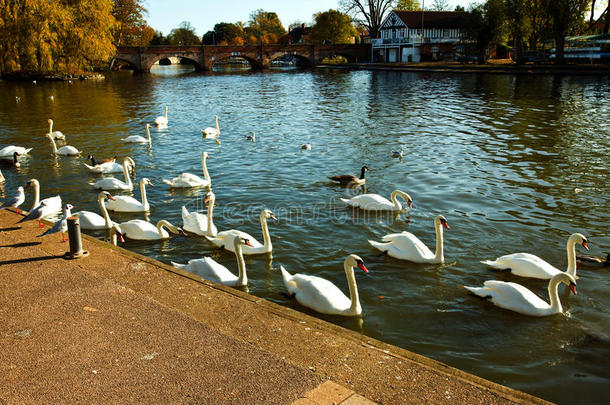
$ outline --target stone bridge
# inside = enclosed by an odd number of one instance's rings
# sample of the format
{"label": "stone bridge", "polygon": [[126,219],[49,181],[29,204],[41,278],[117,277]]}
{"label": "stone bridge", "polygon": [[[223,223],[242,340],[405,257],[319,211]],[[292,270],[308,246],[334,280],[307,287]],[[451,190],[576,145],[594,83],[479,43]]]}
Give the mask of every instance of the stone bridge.
{"label": "stone bridge", "polygon": [[254,45],[232,46],[207,45],[199,46],[160,46],[138,47],[118,47],[115,60],[126,62],[139,72],[149,72],[154,63],[165,58],[176,57],[190,61],[197,70],[211,70],[215,63],[236,56],[246,59],[254,69],[268,69],[273,60],[286,55],[293,55],[306,65],[311,66],[321,63],[324,58],[336,56],[343,56],[350,62],[365,62],[370,61],[370,54],[371,46],[367,44],[311,45],[302,45]]}

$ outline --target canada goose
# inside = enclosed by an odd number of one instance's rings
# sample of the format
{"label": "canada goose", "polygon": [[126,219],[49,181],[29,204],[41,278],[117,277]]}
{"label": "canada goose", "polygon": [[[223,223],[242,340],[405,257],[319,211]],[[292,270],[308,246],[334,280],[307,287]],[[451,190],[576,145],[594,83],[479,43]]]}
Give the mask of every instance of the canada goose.
{"label": "canada goose", "polygon": [[20,155],[16,152],[14,152],[12,158],[13,159],[4,159],[0,158],[0,166],[9,168],[12,167],[18,168],[20,167],[20,163],[18,161],[18,155]]}
{"label": "canada goose", "polygon": [[329,179],[333,181],[338,183],[343,186],[357,186],[365,184],[366,181],[365,176],[365,172],[370,169],[366,166],[362,166],[360,178],[358,178],[352,175],[340,175],[329,177]]}
{"label": "canada goose", "polygon": [[591,267],[610,267],[610,254],[608,254],[604,261],[601,257],[593,256],[588,256],[584,255],[582,256],[576,255],[576,262],[580,265]]}

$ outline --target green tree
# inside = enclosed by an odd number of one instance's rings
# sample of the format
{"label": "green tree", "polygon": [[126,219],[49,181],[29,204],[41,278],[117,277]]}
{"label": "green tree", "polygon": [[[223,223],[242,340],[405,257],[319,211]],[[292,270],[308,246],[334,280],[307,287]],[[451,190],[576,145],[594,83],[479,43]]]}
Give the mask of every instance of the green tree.
{"label": "green tree", "polygon": [[153,37],[149,43],[149,45],[169,45],[169,39],[163,35],[163,33],[159,31],[154,31]]}
{"label": "green tree", "polygon": [[491,44],[503,42],[505,33],[505,23],[506,19],[505,14],[503,0],[487,0],[486,3],[477,5],[471,8],[467,14],[462,28],[465,40],[474,42],[477,53],[479,57],[479,63],[486,62],[487,52]]}
{"label": "green tree", "polygon": [[538,44],[546,40],[550,35],[551,18],[549,14],[549,5],[552,0],[525,0],[526,12],[528,16],[530,28],[528,41],[530,49],[538,49]]}
{"label": "green tree", "polygon": [[340,9],[352,17],[354,21],[363,25],[368,29],[371,38],[377,38],[379,35],[379,29],[387,13],[391,11],[394,7],[396,0],[339,0]]}
{"label": "green tree", "polygon": [[243,23],[239,22],[234,24],[232,23],[219,23],[214,26],[215,39],[217,44],[222,43],[235,45],[239,45],[244,43],[246,35],[243,25]]}
{"label": "green tree", "polygon": [[525,0],[504,0],[505,11],[507,19],[507,27],[508,27],[513,41],[517,63],[524,63],[524,52],[525,48],[524,43],[531,30],[531,26],[527,6]]}
{"label": "green tree", "polygon": [[584,29],[585,20],[590,0],[551,0],[549,6],[549,13],[552,19],[552,30],[555,42],[555,49],[556,63],[565,63],[564,53],[565,43],[565,36],[578,33]]}
{"label": "green tree", "polygon": [[178,45],[182,46],[195,45],[199,45],[201,42],[199,38],[196,34],[195,29],[189,21],[183,21],[178,27],[173,29],[168,36],[168,40],[170,45]]}
{"label": "green tree", "polygon": [[412,11],[420,11],[421,9],[421,4],[419,0],[400,0],[395,4],[395,9],[401,10]]}
{"label": "green tree", "polygon": [[315,22],[310,33],[309,38],[310,42],[319,44],[328,41],[335,44],[352,43],[352,38],[357,35],[356,30],[352,23],[351,19],[348,15],[335,10],[331,9],[327,11],[319,13],[314,16]]}
{"label": "green tree", "polygon": [[259,9],[251,13],[248,25],[245,29],[245,32],[248,38],[249,42],[260,43],[277,43],[277,40],[287,32],[282,25],[280,20],[275,12],[267,12],[261,9]]}

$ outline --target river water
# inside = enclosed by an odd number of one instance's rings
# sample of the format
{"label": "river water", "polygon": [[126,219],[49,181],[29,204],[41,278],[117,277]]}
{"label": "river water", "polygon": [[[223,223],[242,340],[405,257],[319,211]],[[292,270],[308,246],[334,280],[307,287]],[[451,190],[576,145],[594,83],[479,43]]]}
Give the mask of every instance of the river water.
{"label": "river water", "polygon": [[[34,148],[19,170],[2,170],[7,178],[2,190],[5,196],[33,177],[40,179],[43,197],[59,194],[80,209],[97,210],[96,194],[86,183],[96,178],[86,171],[80,158],[54,158],[45,135],[48,117],[67,137],[69,144],[98,157],[130,156],[136,161],[138,178],[147,177],[157,186],[148,190],[152,223],[164,218],[181,226],[181,206],[202,210],[204,190],[172,191],[160,181],[184,172],[201,173],[200,151],[209,151],[208,165],[216,198],[215,222],[219,229],[240,228],[262,240],[258,216],[263,206],[273,210],[280,221],[269,224],[274,248],[272,257],[247,256],[250,293],[446,363],[485,378],[560,403],[609,403],[610,303],[608,269],[579,269],[578,295],[568,295],[564,286],[559,292],[567,314],[539,319],[506,311],[466,293],[462,285],[479,285],[490,278],[522,283],[548,301],[545,282],[491,271],[478,261],[520,251],[535,253],[561,269],[566,267],[565,242],[572,232],[582,232],[591,239],[592,254],[610,253],[610,172],[610,79],[602,77],[454,74],[326,70],[232,74],[170,74],[175,67],[160,67],[151,75],[111,74],[103,81],[62,83],[0,82],[0,146],[11,144]],[[356,274],[363,310],[362,324],[350,318],[317,315],[285,296],[278,267],[325,277],[347,291],[342,262],[348,253],[360,254],[371,272]],[[393,232],[412,231],[434,250],[433,217],[439,213],[445,215],[451,228],[445,231],[445,265],[418,265],[379,255],[366,241]],[[358,172],[363,163],[369,166],[367,191],[388,196],[396,188],[411,194],[415,208],[400,215],[369,215],[346,208],[339,199],[355,192],[331,185],[326,176]],[[202,237],[175,237],[162,243],[126,243],[124,247],[167,263],[210,255],[231,269],[236,269],[234,254],[219,251]],[[144,135],[144,124],[161,115],[166,104],[169,108],[169,127],[152,131],[152,147],[124,145],[119,139],[129,135]],[[220,117],[222,146],[201,137],[200,129],[213,125],[214,114]],[[112,215],[118,223],[143,215]],[[391,150],[404,150],[404,160],[391,159]],[[313,149],[301,152],[299,145],[310,142]],[[255,130],[256,144],[244,139]],[[29,209],[32,195],[23,206]]]}

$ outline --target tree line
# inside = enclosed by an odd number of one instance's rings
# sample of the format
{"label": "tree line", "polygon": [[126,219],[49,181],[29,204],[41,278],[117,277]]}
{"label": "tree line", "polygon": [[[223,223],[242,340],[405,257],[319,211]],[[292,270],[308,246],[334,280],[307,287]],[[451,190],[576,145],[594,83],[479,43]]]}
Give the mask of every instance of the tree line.
{"label": "tree line", "polygon": [[[33,72],[37,73],[58,72],[74,74],[90,71],[105,64],[114,56],[117,46],[178,45],[214,44],[221,45],[264,44],[285,42],[291,40],[276,13],[259,9],[252,12],[247,22],[220,22],[211,30],[199,37],[191,23],[185,21],[165,36],[148,25],[145,17],[147,13],[143,0],[0,0],[0,75],[15,72]],[[609,0],[487,0],[483,3],[470,6],[468,10],[456,9],[467,12],[464,27],[466,40],[481,54],[492,44],[508,44],[513,47],[518,59],[522,60],[526,48],[537,49],[544,44],[553,44],[557,49],[557,60],[562,63],[565,36],[570,35],[602,32],[607,33],[610,26]],[[339,0],[339,9],[316,13],[306,37],[307,43],[347,43],[367,34],[372,38],[378,38],[381,24],[392,9],[421,10],[421,3],[417,0]],[[431,0],[427,10],[448,10],[448,0]],[[303,23],[295,22],[288,29],[300,28]],[[598,10],[598,18],[594,17],[594,10]]]}

